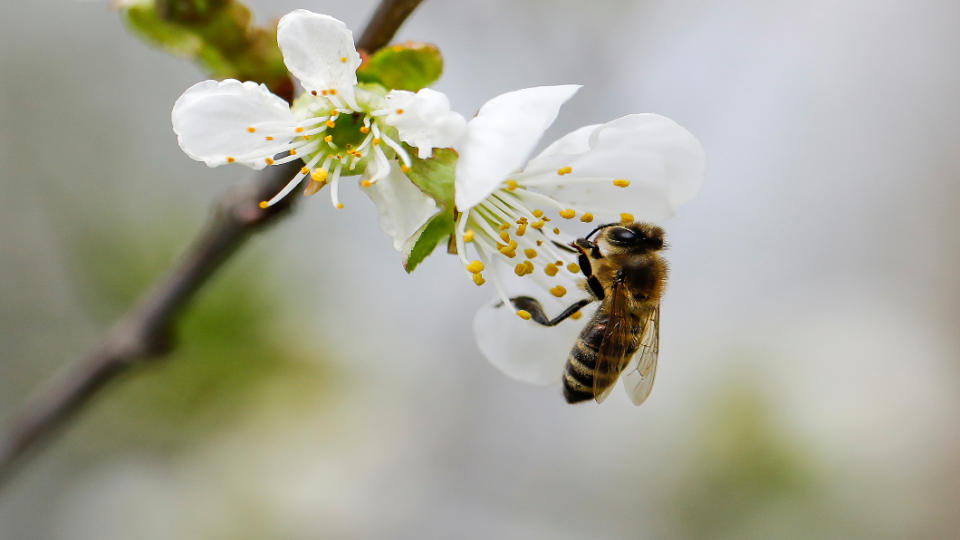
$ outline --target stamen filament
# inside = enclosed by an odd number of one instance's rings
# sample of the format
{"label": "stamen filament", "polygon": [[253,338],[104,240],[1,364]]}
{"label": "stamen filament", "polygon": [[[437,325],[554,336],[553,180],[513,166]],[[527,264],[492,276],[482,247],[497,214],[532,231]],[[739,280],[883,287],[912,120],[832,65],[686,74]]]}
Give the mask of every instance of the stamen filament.
{"label": "stamen filament", "polygon": [[395,151],[400,158],[403,163],[406,167],[410,167],[412,162],[409,155],[403,147],[398,143],[394,141],[389,137],[381,133],[380,137],[383,141],[386,144]]}
{"label": "stamen filament", "polygon": [[329,183],[331,187],[331,201],[335,208],[343,208],[343,206],[340,202],[338,195],[339,181],[342,167],[342,163],[338,162],[334,167]]}
{"label": "stamen filament", "polygon": [[[303,179],[307,177],[309,171],[319,160],[320,156],[317,156],[312,160],[289,182],[285,185],[283,189],[275,195],[266,203],[266,207],[272,206],[281,200],[292,191],[301,183]],[[305,169],[308,172],[304,172]]]}

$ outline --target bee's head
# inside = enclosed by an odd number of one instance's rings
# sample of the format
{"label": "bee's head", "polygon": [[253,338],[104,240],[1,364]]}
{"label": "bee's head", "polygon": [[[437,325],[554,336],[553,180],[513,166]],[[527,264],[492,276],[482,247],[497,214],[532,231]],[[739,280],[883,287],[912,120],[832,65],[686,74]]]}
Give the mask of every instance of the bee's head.
{"label": "bee's head", "polygon": [[603,229],[602,239],[610,252],[631,253],[641,253],[654,252],[664,248],[664,231],[658,226],[646,223],[635,222],[628,224],[611,225]]}

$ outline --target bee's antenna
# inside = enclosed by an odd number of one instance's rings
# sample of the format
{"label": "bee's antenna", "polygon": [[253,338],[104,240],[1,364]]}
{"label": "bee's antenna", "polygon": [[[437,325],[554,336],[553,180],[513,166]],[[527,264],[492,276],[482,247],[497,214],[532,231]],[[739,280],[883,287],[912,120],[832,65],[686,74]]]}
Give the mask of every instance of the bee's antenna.
{"label": "bee's antenna", "polygon": [[613,226],[620,225],[620,223],[609,223],[607,224],[599,225],[584,237],[587,241],[592,236],[601,230]]}

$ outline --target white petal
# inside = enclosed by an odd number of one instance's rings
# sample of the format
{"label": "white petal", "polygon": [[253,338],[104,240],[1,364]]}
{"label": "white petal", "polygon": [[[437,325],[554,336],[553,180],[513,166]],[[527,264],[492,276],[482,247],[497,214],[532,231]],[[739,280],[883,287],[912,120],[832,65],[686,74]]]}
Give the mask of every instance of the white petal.
{"label": "white petal", "polygon": [[378,208],[380,228],[393,239],[393,245],[396,250],[400,251],[408,239],[424,225],[438,210],[433,199],[425,194],[410,181],[394,161],[388,174],[363,190],[371,199]]}
{"label": "white petal", "polygon": [[[269,91],[265,85],[228,79],[220,82],[212,80],[204,81],[191,86],[176,101],[171,116],[174,131],[177,135],[180,146],[187,155],[212,167],[227,163],[230,156],[238,162],[257,169],[267,166],[263,159],[282,151],[291,140],[296,121],[287,102]],[[247,128],[265,123],[269,125],[251,134]],[[275,140],[267,141],[265,135],[272,135]]]}
{"label": "white petal", "polygon": [[463,135],[466,125],[465,119],[459,114],[450,110],[450,102],[445,94],[425,87],[415,94],[409,91],[395,90],[390,91],[385,98],[387,107],[391,112],[384,118],[385,122],[397,128],[400,139],[418,148],[418,156],[422,159],[430,158],[433,148],[450,147],[457,143]]}
{"label": "white petal", "polygon": [[544,132],[554,121],[562,104],[573,96],[580,87],[579,85],[562,85],[529,88],[499,95],[483,105],[477,115],[468,123],[465,137],[461,143],[459,160],[456,169],[455,192],[457,209],[465,211],[485,198],[512,173],[522,167]]}
{"label": "white petal", "polygon": [[[590,212],[600,219],[616,221],[622,211],[632,214],[639,220],[658,221],[671,217],[679,206],[693,198],[702,186],[705,169],[705,155],[699,141],[685,129],[666,117],[654,114],[635,114],[622,117],[602,125],[582,128],[560,139],[531,161],[526,170],[531,184],[539,183],[535,189],[577,209]],[[627,179],[631,184],[625,188],[614,187],[612,179]],[[568,176],[558,176],[555,171],[568,165],[573,170]],[[576,181],[584,177],[597,178],[592,182]]]}
{"label": "white petal", "polygon": [[307,90],[319,91],[333,89],[349,104],[354,104],[354,88],[357,84],[356,71],[362,62],[354,44],[352,33],[342,21],[326,15],[318,14],[307,10],[297,9],[280,18],[277,29],[277,40],[282,53],[285,65]]}
{"label": "white petal", "polygon": [[590,137],[597,128],[601,127],[601,124],[594,124],[581,127],[563,136],[552,143],[527,164],[526,170],[530,170],[537,166],[537,161],[542,159],[546,156],[560,155],[562,156],[587,152],[590,148]]}
{"label": "white petal", "polygon": [[569,319],[553,327],[544,327],[532,321],[520,319],[512,307],[504,305],[498,300],[479,309],[473,323],[475,337],[479,348],[486,358],[498,369],[510,377],[527,383],[544,385],[559,382],[568,356],[578,335],[596,307],[589,306],[583,310],[584,316],[578,320]]}

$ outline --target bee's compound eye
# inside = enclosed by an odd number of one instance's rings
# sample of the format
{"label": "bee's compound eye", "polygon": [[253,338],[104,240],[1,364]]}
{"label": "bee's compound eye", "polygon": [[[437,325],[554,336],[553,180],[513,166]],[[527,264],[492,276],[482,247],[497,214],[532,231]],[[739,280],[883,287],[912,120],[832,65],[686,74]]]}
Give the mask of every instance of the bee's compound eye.
{"label": "bee's compound eye", "polygon": [[609,240],[616,244],[627,245],[633,244],[637,242],[639,238],[633,230],[622,227],[615,227],[608,234]]}

